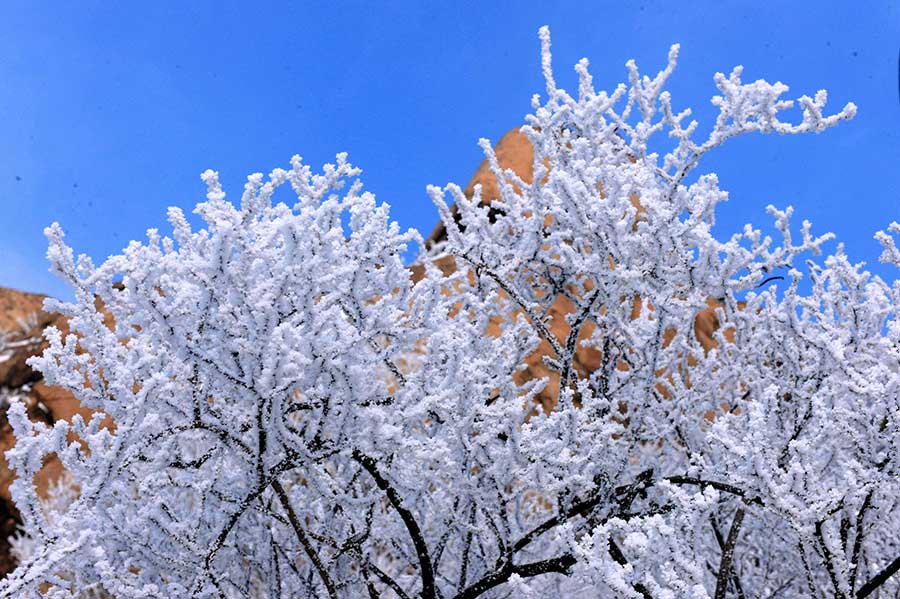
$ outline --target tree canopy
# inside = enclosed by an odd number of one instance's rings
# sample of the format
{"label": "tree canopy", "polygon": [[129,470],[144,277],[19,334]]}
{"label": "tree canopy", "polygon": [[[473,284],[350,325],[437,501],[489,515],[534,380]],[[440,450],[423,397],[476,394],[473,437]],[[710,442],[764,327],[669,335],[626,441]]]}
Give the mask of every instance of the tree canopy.
{"label": "tree canopy", "polygon": [[[900,283],[885,281],[849,261],[841,245],[822,259],[832,235],[814,235],[810,224],[792,225],[792,209],[768,207],[780,240],[750,225],[723,240],[712,233],[717,207],[728,198],[714,173],[698,173],[703,156],[738,135],[818,133],[856,114],[852,104],[828,116],[825,91],[798,98],[799,120],[782,120],[787,85],[742,81],[742,67],[715,76],[719,117],[706,135],[664,88],[676,65],[678,46],[672,46],[665,68],[651,78],[628,61],[628,80],[610,92],[594,90],[586,58],[578,63],[579,86],[574,96],[555,85],[548,29],[540,32],[546,91],[521,129],[534,147],[533,181],[501,168],[488,141],[481,142],[498,183],[499,198],[489,206],[454,185],[428,188],[446,229],[446,240],[426,250],[418,231],[403,231],[361,183],[344,153],[316,174],[296,156],[288,168],[249,176],[238,206],[227,202],[215,171],[204,172],[208,198],[194,209],[204,227],[194,231],[181,209],[169,209],[170,238],[155,231],[98,266],[66,245],[60,225],[48,227],[50,265],[75,290],[76,301],[50,303],[70,320],[71,334],[48,329],[49,350],[31,362],[52,383],[70,389],[96,416],[48,425],[31,421],[18,401],[9,409],[18,444],[6,456],[19,475],[12,492],[25,520],[20,567],[0,585],[0,597],[303,597],[439,598],[580,596],[713,599],[786,596],[871,597],[898,593],[900,377]],[[50,454],[58,455],[70,476],[49,500],[38,496],[32,478]],[[550,378],[524,379],[518,374],[542,342],[551,349],[541,357],[557,381],[554,402],[534,405]],[[547,311],[562,296],[572,303],[565,336],[547,329]],[[697,314],[713,309],[718,325],[712,346],[702,346],[693,332]],[[900,266],[893,222],[879,238],[883,261]],[[596,351],[601,365],[589,373],[572,367],[579,347]],[[402,255],[418,244],[422,275],[414,279]],[[293,205],[272,201],[275,190],[288,183],[297,197]],[[454,261],[449,273],[434,265],[441,259]]]}

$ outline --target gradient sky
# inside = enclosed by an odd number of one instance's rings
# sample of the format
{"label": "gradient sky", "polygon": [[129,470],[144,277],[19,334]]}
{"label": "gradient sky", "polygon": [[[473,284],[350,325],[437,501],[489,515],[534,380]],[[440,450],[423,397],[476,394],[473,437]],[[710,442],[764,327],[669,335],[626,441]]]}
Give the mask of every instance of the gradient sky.
{"label": "gradient sky", "polygon": [[791,98],[826,87],[835,112],[849,100],[860,106],[857,118],[823,134],[799,137],[750,136],[726,145],[701,163],[701,171],[715,171],[732,197],[721,211],[717,231],[726,236],[747,222],[766,223],[765,204],[795,205],[797,222],[808,217],[817,232],[832,231],[845,241],[851,258],[866,261],[881,275],[894,280],[897,274],[876,263],[880,249],[871,234],[900,217],[900,96],[898,92],[900,5],[897,1],[685,2],[630,0],[623,2],[420,2],[192,3],[3,2],[0,17],[0,285],[69,297],[63,284],[47,273],[43,227],[56,220],[66,229],[70,245],[100,261],[156,226],[166,233],[165,208],[173,204],[189,210],[205,196],[199,173],[208,167],[218,170],[231,200],[238,201],[246,174],[282,166],[297,152],[316,168],[342,150],[364,171],[363,180],[402,225],[428,233],[438,217],[424,190],[427,184],[466,183],[480,161],[479,136],[497,140],[507,129],[523,124],[533,93],[543,91],[537,30],[543,23],[551,26],[557,83],[572,90],[577,83],[572,67],[581,56],[590,58],[596,86],[610,89],[625,78],[624,62],[632,56],[647,73],[663,67],[670,43],[682,43],[681,59],[670,86],[676,108],[694,107],[702,125],[712,121],[713,74],[743,63],[745,80],[781,80],[791,86]]}

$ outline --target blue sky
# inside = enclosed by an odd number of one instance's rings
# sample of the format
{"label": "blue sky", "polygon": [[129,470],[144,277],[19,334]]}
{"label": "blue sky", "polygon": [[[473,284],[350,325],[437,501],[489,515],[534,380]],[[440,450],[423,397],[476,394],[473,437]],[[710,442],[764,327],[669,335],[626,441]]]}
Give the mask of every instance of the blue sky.
{"label": "blue sky", "polygon": [[825,87],[836,110],[852,99],[860,108],[857,119],[818,136],[744,138],[727,145],[701,164],[701,169],[715,171],[732,198],[721,212],[718,230],[727,235],[749,222],[766,223],[765,204],[795,205],[797,219],[809,218],[818,232],[833,231],[846,242],[852,259],[868,261],[882,277],[897,277],[875,261],[880,251],[871,234],[900,217],[900,98],[898,94],[899,2],[666,2],[633,0],[624,2],[441,3],[314,2],[285,4],[209,2],[173,3],[5,2],[0,16],[0,285],[68,297],[65,286],[46,272],[44,226],[59,220],[75,250],[101,260],[156,226],[166,233],[165,208],[173,204],[190,210],[205,194],[198,174],[208,167],[219,170],[230,197],[237,201],[246,174],[286,165],[295,152],[316,167],[344,150],[362,170],[366,187],[391,205],[395,220],[428,233],[438,217],[424,190],[428,183],[466,182],[481,159],[478,137],[497,139],[507,130],[523,123],[533,93],[542,91],[537,28],[551,26],[558,83],[572,89],[576,82],[572,66],[582,55],[590,59],[597,87],[611,88],[625,77],[624,61],[633,56],[647,73],[663,66],[670,43],[682,43],[681,60],[670,84],[676,107],[695,106],[702,124],[711,122],[712,73],[744,64],[746,80],[781,80],[790,85],[792,98]]}

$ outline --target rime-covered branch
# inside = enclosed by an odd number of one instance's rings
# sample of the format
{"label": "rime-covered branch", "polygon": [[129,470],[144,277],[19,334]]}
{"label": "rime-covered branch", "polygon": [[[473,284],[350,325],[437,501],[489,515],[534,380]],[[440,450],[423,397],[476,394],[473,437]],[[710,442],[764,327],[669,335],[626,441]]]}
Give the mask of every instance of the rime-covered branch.
{"label": "rime-covered branch", "polygon": [[[507,170],[486,139],[481,142],[499,197],[466,196],[458,185],[428,188],[448,236],[426,252],[417,231],[403,231],[361,183],[344,153],[316,172],[296,156],[287,167],[249,176],[238,204],[228,201],[215,171],[203,172],[207,198],[194,209],[199,229],[177,208],[169,209],[169,237],[154,229],[99,265],[73,252],[57,223],[47,228],[51,269],[74,288],[75,301],[47,303],[68,319],[70,333],[45,330],[46,352],[30,361],[50,384],[65,388],[97,415],[50,424],[30,420],[23,402],[11,397],[8,418],[17,440],[6,459],[17,476],[11,491],[25,523],[14,543],[21,566],[0,584],[0,599],[85,599],[97,591],[118,598],[412,597],[435,598],[586,596],[689,599],[784,596],[863,597],[900,592],[895,532],[900,528],[900,284],[874,276],[785,208],[766,208],[774,235],[752,225],[728,233],[715,226],[718,207],[728,196],[715,173],[702,172],[705,156],[740,135],[818,133],[855,115],[852,103],[829,115],[823,91],[788,102],[786,84],[744,80],[743,68],[714,76],[716,119],[703,126],[666,90],[680,52],[674,45],[660,71],[647,75],[629,60],[624,82],[609,91],[596,90],[586,58],[577,64],[577,92],[569,94],[554,75],[548,29],[540,32],[545,89],[520,131],[534,147],[533,177]],[[35,476],[50,455],[58,456],[67,473],[48,498],[38,493]],[[899,224],[876,233],[885,263],[900,266]],[[415,244],[421,247],[414,270],[402,259]],[[296,198],[278,202],[287,185]]]}

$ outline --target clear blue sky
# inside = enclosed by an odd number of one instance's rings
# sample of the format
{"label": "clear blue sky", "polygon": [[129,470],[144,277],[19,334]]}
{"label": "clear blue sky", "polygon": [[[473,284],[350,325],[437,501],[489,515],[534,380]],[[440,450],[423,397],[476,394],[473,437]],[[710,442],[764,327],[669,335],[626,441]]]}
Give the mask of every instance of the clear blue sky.
{"label": "clear blue sky", "polygon": [[835,111],[852,99],[860,107],[857,119],[819,136],[743,138],[722,149],[700,166],[717,172],[731,195],[717,230],[729,234],[747,221],[765,222],[764,205],[795,205],[797,219],[809,218],[818,232],[833,231],[847,243],[850,255],[892,279],[897,274],[875,264],[879,249],[871,234],[900,217],[900,96],[898,92],[900,5],[896,0],[864,2],[662,2],[649,0],[611,2],[419,2],[191,3],[4,2],[0,17],[0,285],[66,296],[65,287],[46,272],[44,226],[55,220],[63,225],[74,248],[101,260],[153,226],[167,232],[164,209],[171,204],[190,209],[205,196],[199,173],[208,167],[219,170],[231,198],[237,201],[246,174],[286,165],[295,152],[317,167],[343,150],[363,169],[366,187],[392,206],[394,218],[427,234],[438,218],[424,191],[426,184],[465,183],[481,159],[478,137],[496,138],[523,121],[533,93],[542,91],[537,28],[547,23],[552,29],[557,82],[575,87],[574,62],[587,55],[598,86],[610,88],[625,78],[624,61],[633,56],[647,72],[662,67],[670,43],[682,43],[681,61],[671,84],[676,107],[695,106],[703,124],[711,121],[712,74],[743,63],[747,80],[762,78],[789,83],[792,97],[828,88]]}

